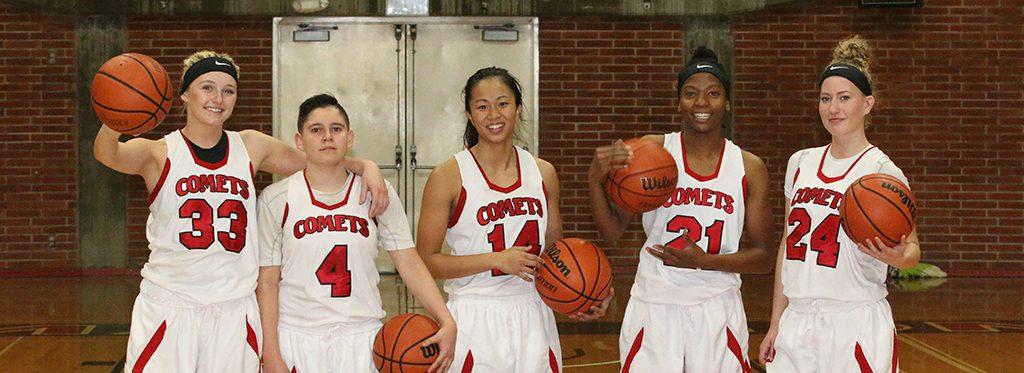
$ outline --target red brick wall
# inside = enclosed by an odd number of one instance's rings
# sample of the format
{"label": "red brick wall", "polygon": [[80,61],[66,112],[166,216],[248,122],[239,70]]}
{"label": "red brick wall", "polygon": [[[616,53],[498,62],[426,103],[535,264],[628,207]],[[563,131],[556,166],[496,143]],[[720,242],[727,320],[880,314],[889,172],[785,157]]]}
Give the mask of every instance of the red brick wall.
{"label": "red brick wall", "polygon": [[[142,53],[153,57],[165,67],[174,82],[175,92],[179,89],[182,65],[184,59],[198,50],[209,49],[231,55],[240,67],[239,98],[231,118],[225,127],[230,130],[257,129],[266,133],[272,133],[272,19],[267,17],[253,18],[174,18],[135,17],[127,19],[127,50]],[[140,178],[131,178],[128,188],[131,192],[128,199],[129,266],[141,267],[149,255],[145,233],[145,225],[148,214],[146,187]],[[158,138],[169,132],[182,128],[185,122],[181,100],[176,97],[173,103],[172,112],[160,126],[145,137]],[[259,189],[270,183],[270,175],[260,173],[257,182]]]}
{"label": "red brick wall", "polygon": [[[777,7],[734,19],[735,63],[736,142],[765,159],[772,177],[772,190],[781,191],[787,158],[798,149],[826,144],[830,138],[818,120],[815,84],[836,42],[855,32],[871,40],[876,51],[876,63],[872,70],[877,83],[877,103],[868,138],[882,149],[906,172],[917,199],[924,261],[962,272],[978,270],[990,273],[1024,270],[1024,76],[1024,10],[1019,1],[927,1],[923,9],[857,9],[848,1],[826,1]],[[771,194],[781,230],[782,192]]]}
{"label": "red brick wall", "polygon": [[[75,120],[75,25],[74,18],[33,13],[0,3],[0,192],[0,255],[0,270],[13,269],[76,267],[78,262],[77,237],[77,124]],[[51,51],[56,59],[52,65],[48,62]]]}
{"label": "red brick wall", "polygon": [[[597,235],[590,213],[587,173],[595,148],[609,143],[615,139],[635,137],[647,133],[662,133],[678,130],[680,119],[675,112],[674,95],[675,74],[683,60],[683,27],[681,23],[635,19],[606,18],[545,18],[540,21],[540,156],[555,164],[561,183],[563,228],[566,235],[595,239]],[[638,248],[646,241],[639,222],[635,222],[615,247],[605,246],[610,259],[619,272],[635,271]]]}

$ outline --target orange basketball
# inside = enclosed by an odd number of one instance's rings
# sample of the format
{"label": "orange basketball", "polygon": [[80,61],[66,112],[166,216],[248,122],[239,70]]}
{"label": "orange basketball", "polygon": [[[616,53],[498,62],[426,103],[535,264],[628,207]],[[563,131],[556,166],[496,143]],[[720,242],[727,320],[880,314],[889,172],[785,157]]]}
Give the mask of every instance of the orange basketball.
{"label": "orange basketball", "polygon": [[626,210],[636,213],[641,213],[653,210],[662,205],[675,190],[678,174],[676,163],[671,154],[661,146],[652,142],[639,138],[624,142],[632,148],[633,157],[626,168],[615,169],[609,172],[605,180],[604,188],[606,193],[614,204]]}
{"label": "orange basketball", "polygon": [[861,243],[878,236],[886,246],[894,246],[900,242],[901,236],[910,234],[915,225],[916,211],[916,204],[909,188],[899,180],[889,175],[878,173],[862,176],[848,188],[839,207],[841,223],[847,235],[855,242]]}
{"label": "orange basketball", "polygon": [[611,289],[611,265],[602,250],[589,241],[577,238],[565,238],[546,248],[542,254],[543,265],[535,279],[535,285],[544,302],[555,311],[564,314],[575,314],[579,312],[587,312],[592,306],[608,297]]}
{"label": "orange basketball", "polygon": [[126,53],[112,58],[105,62],[94,77],[91,88],[92,105],[95,113],[108,127],[125,134],[141,134],[160,124],[170,110],[172,98],[172,85],[165,69],[153,59],[145,55],[134,53]]}
{"label": "orange basketball", "polygon": [[419,314],[405,313],[394,317],[385,323],[377,333],[373,346],[373,358],[376,369],[381,372],[402,372],[407,373],[426,372],[436,359],[439,352],[439,346],[435,343],[425,347],[421,347],[422,343],[440,330],[438,324],[430,318]]}

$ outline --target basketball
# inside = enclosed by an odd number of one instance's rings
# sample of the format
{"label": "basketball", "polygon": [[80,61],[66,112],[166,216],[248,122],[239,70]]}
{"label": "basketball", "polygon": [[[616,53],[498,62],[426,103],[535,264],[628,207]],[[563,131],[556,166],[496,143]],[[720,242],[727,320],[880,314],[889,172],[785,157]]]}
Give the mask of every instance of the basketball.
{"label": "basketball", "polygon": [[909,235],[915,226],[916,204],[909,188],[899,180],[889,175],[878,173],[862,176],[848,188],[839,207],[842,226],[848,236],[858,244],[878,236],[884,244],[891,247],[897,245],[902,235]]}
{"label": "basketball", "polygon": [[636,138],[624,142],[632,148],[633,156],[626,168],[620,168],[610,171],[606,177],[604,186],[605,192],[614,204],[633,213],[642,213],[656,209],[666,201],[675,189],[678,176],[678,170],[675,161],[670,153],[658,144],[640,138]]}
{"label": "basketball", "polygon": [[565,238],[546,248],[542,254],[543,263],[535,280],[535,285],[544,302],[556,312],[569,315],[588,311],[592,306],[608,297],[611,289],[611,265],[602,250],[589,241],[577,238]]}
{"label": "basketball", "polygon": [[161,123],[170,110],[172,99],[172,86],[166,70],[156,61],[145,55],[134,53],[126,53],[112,58],[105,62],[94,76],[91,88],[92,107],[102,122],[112,129],[122,133],[136,135],[146,132]]}
{"label": "basketball", "polygon": [[439,352],[439,346],[435,343],[425,347],[421,347],[422,343],[436,333],[439,329],[438,324],[430,318],[421,314],[405,313],[392,318],[381,327],[376,336],[373,346],[373,358],[376,369],[381,372],[403,372],[407,373],[420,372],[426,372],[436,359]]}

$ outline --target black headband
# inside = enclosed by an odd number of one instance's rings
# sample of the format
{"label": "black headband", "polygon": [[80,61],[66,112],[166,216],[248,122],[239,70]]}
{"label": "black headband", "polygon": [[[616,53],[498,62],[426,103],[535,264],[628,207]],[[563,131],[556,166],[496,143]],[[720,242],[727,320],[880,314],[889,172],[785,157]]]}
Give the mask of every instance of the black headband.
{"label": "black headband", "polygon": [[180,89],[180,94],[184,94],[192,82],[200,76],[206,73],[218,71],[226,73],[233,77],[237,84],[238,78],[238,73],[233,63],[225,59],[218,57],[209,57],[200,60],[191,65],[186,71]]}
{"label": "black headband", "polygon": [[866,75],[858,68],[852,65],[843,63],[836,63],[828,66],[821,75],[821,77],[818,85],[820,88],[825,79],[832,76],[840,76],[850,81],[863,92],[865,96],[872,96],[872,90],[871,85]]}
{"label": "black headband", "polygon": [[711,74],[717,78],[722,83],[728,95],[730,88],[730,79],[728,74],[725,70],[723,66],[716,62],[702,61],[692,63],[683,70],[678,73],[677,88],[677,97],[685,81],[695,74],[703,72]]}

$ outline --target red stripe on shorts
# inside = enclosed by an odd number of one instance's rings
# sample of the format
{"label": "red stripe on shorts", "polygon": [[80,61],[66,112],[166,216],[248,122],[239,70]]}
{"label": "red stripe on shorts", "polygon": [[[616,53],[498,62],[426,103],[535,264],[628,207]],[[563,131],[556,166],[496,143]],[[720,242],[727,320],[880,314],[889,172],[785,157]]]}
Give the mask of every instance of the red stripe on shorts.
{"label": "red stripe on shorts", "polygon": [[254,330],[251,326],[247,319],[246,324],[247,334],[246,339],[249,345],[257,356],[259,356],[258,347],[258,342],[257,337]]}
{"label": "red stripe on shorts", "polygon": [[892,373],[897,373],[898,367],[898,352],[897,345],[898,347],[898,342],[896,334],[896,332],[894,329],[894,341],[893,348],[892,361],[891,365]]}
{"label": "red stripe on shorts", "polygon": [[855,358],[857,362],[862,373],[871,373],[873,372],[858,341],[855,346]]}
{"label": "red stripe on shorts", "polygon": [[467,353],[467,354],[466,358],[463,364],[461,372],[464,373],[471,373],[473,369],[473,365],[474,363],[472,354],[471,350],[467,352]]}
{"label": "red stripe on shorts", "polygon": [[629,373],[631,364],[635,356],[638,352],[642,344],[644,330],[642,327],[634,339],[629,352],[625,361],[623,364],[622,373]]}
{"label": "red stripe on shorts", "polygon": [[748,363],[744,358],[742,349],[738,341],[735,337],[730,328],[726,327],[727,337],[727,347],[733,354],[737,358],[739,362],[743,373],[750,373],[751,369]]}
{"label": "red stripe on shorts", "polygon": [[551,348],[549,348],[549,364],[550,368],[553,373],[557,373],[561,372],[559,370],[558,361],[556,357]]}
{"label": "red stripe on shorts", "polygon": [[133,373],[141,373],[161,343],[165,334],[166,328],[166,321],[163,321],[151,338],[135,363],[132,370]]}

